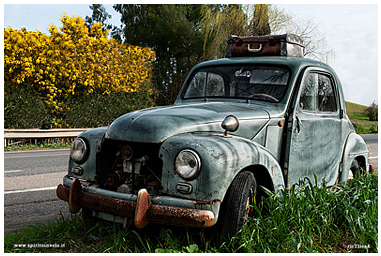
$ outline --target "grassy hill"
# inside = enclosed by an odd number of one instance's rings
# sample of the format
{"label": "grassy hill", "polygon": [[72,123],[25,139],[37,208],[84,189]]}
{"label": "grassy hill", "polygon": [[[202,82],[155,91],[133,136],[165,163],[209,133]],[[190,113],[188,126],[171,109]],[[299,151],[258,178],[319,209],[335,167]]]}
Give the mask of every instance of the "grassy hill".
{"label": "grassy hill", "polygon": [[347,115],[348,115],[352,123],[355,127],[357,133],[362,134],[377,133],[378,131],[378,121],[369,121],[369,117],[365,114],[365,110],[369,107],[353,103],[347,102],[346,103]]}

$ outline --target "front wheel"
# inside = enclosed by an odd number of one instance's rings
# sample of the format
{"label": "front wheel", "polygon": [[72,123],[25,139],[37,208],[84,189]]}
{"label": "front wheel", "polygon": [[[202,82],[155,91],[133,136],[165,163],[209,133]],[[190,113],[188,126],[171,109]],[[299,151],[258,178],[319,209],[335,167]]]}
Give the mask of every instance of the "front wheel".
{"label": "front wheel", "polygon": [[222,234],[223,238],[229,239],[235,235],[240,231],[243,226],[248,218],[251,217],[250,206],[254,204],[254,201],[256,193],[256,181],[254,176],[252,172],[247,171],[243,171],[236,176],[231,185],[229,189],[225,198],[223,219],[222,228]]}

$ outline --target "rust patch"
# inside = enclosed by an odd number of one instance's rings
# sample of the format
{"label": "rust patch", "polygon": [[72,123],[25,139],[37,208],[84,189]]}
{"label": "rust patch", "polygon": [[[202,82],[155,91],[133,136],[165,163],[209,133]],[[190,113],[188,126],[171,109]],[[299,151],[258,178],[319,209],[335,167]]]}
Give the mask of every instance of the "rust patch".
{"label": "rust patch", "polygon": [[82,188],[79,180],[77,178],[72,181],[69,194],[69,209],[71,213],[77,213],[80,209],[80,199],[82,192]]}
{"label": "rust patch", "polygon": [[69,200],[69,190],[66,190],[64,186],[60,184],[60,185],[57,186],[57,188],[56,193],[58,198],[60,199],[68,202]]}
{"label": "rust patch", "polygon": [[151,205],[148,212],[148,218],[150,221],[162,223],[169,223],[175,225],[181,226],[198,227],[209,227],[213,225],[214,221],[214,214],[210,211],[176,207],[168,206]]}
{"label": "rust patch", "polygon": [[223,202],[219,199],[216,199],[212,201],[212,205]]}
{"label": "rust patch", "polygon": [[219,199],[214,199],[214,200],[210,202],[200,201],[196,201],[196,205],[213,205],[217,203],[221,203],[221,200]]}
{"label": "rust patch", "polygon": [[332,191],[336,191],[337,187],[336,187],[338,183],[341,176],[341,172],[339,172],[338,176],[334,184],[331,188],[330,190]]}
{"label": "rust patch", "polygon": [[151,205],[151,201],[148,193],[146,189],[141,189],[138,194],[135,212],[134,223],[137,228],[144,228],[149,222],[147,219],[147,211],[150,205]]}
{"label": "rust patch", "polygon": [[133,151],[131,147],[132,146],[126,145],[124,147],[123,145],[122,151],[121,149],[122,157],[123,159],[128,161],[132,159],[133,155]]}
{"label": "rust patch", "polygon": [[157,187],[161,185],[161,182],[157,180],[150,182],[147,183],[148,186],[156,186]]}
{"label": "rust patch", "polygon": [[[74,208],[70,210],[78,210],[82,207],[98,211],[112,214],[124,217],[137,219],[137,227],[142,228],[150,222],[169,224],[181,226],[198,227],[209,227],[213,225],[215,217],[212,211],[195,209],[152,204],[148,193],[145,189],[140,193],[140,197],[137,202],[133,201],[109,197],[82,191],[81,185],[74,180],[70,189],[61,185],[57,189],[57,194],[63,197],[69,194],[69,207]],[[212,203],[220,202],[220,200],[216,199]],[[76,196],[71,195],[72,190]],[[139,201],[139,206],[136,205]]]}
{"label": "rust patch", "polygon": [[81,206],[87,208],[92,209],[98,211],[114,214],[119,216],[133,218],[136,205],[136,202],[128,200],[124,200],[100,195],[93,194],[91,193],[83,192],[81,199]]}
{"label": "rust patch", "polygon": [[369,165],[370,172],[373,174],[375,173],[375,170],[373,166],[371,165]]}

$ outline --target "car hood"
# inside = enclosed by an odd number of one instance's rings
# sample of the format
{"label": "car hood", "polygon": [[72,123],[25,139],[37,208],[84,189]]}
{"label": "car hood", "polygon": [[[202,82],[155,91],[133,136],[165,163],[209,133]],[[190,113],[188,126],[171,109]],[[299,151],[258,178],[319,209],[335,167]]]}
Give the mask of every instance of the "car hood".
{"label": "car hood", "polygon": [[229,115],[233,115],[237,117],[239,121],[239,128],[235,132],[230,134],[247,138],[252,139],[257,133],[269,120],[269,115],[266,111],[255,105],[235,103],[209,102],[201,103],[195,104],[183,104],[147,109],[133,112],[122,116],[115,120],[109,127],[105,136],[108,139],[134,142],[155,143],[160,143],[173,136],[180,134],[195,132],[206,132],[223,133],[224,131],[221,127],[221,122]]}

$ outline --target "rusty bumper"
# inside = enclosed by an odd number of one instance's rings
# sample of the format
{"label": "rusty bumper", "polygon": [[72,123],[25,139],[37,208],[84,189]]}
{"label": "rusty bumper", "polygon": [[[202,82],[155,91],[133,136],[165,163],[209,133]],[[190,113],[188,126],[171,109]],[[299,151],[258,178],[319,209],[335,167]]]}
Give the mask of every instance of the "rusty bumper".
{"label": "rusty bumper", "polygon": [[145,227],[150,222],[178,225],[180,226],[201,227],[209,227],[213,225],[214,221],[214,215],[212,211],[186,208],[162,205],[156,205],[151,203],[150,197],[146,189],[141,189],[138,194],[137,201],[132,201],[94,194],[83,191],[80,181],[78,179],[74,179],[71,184],[70,188],[66,187],[62,185],[58,185],[57,190],[57,196],[63,200],[69,202],[69,208],[72,213],[78,212],[82,207],[101,212],[109,213],[124,217],[133,218],[136,227],[141,228]]}

